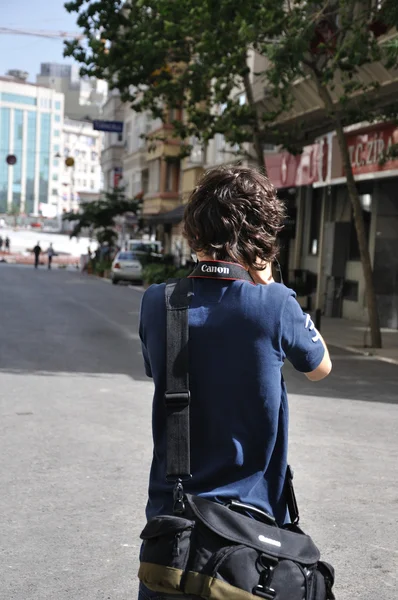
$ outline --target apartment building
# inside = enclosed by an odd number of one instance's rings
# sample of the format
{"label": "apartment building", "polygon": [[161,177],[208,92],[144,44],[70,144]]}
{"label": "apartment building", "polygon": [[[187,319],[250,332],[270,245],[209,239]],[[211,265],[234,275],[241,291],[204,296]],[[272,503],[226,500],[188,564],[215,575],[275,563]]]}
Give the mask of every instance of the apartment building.
{"label": "apartment building", "polygon": [[[47,216],[56,215],[60,194],[63,147],[62,136],[64,116],[64,98],[63,94],[39,85],[32,84],[16,77],[0,77],[0,213],[16,210],[23,214],[36,215],[42,214]],[[10,162],[6,157],[14,157]]]}

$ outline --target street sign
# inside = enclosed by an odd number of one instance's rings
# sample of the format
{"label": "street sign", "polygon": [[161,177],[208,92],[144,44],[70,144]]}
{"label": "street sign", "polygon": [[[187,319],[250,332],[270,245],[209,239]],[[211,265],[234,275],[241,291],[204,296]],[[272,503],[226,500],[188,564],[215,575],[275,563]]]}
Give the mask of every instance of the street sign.
{"label": "street sign", "polygon": [[121,133],[123,132],[123,122],[117,121],[94,120],[93,123],[93,129],[95,130],[108,132]]}
{"label": "street sign", "polygon": [[16,164],[17,160],[17,159],[15,155],[8,155],[6,158],[6,160],[7,164],[12,166]]}

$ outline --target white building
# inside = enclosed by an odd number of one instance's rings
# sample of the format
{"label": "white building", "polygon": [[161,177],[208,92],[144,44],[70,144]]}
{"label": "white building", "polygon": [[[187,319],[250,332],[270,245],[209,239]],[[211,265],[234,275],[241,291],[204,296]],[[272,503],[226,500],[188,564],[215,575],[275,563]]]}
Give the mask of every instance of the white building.
{"label": "white building", "polygon": [[[59,199],[60,188],[61,158],[63,154],[62,138],[64,107],[64,98],[62,93],[9,76],[0,78],[0,213],[9,212],[14,209],[22,213],[38,215],[40,211],[45,216],[50,212],[55,212]],[[7,164],[6,159],[11,155],[17,159],[14,165]]]}
{"label": "white building", "polygon": [[80,77],[78,66],[53,63],[42,63],[40,73],[36,79],[37,83],[53,89],[58,92],[63,93],[65,97],[65,116],[74,119],[81,119],[85,120],[98,118],[101,111],[101,107],[105,103],[107,95],[107,83],[104,81]]}
{"label": "white building", "polygon": [[[104,190],[109,191],[119,184],[124,184],[123,167],[124,148],[125,144],[123,133],[109,132],[105,132],[103,139],[103,144],[101,158],[101,164],[104,180]],[[104,105],[101,118],[106,121],[115,121],[124,122],[124,114],[127,109],[121,100],[117,90],[110,91],[107,99]]]}
{"label": "white building", "polygon": [[[102,188],[102,175],[100,163],[103,133],[94,130],[91,121],[79,121],[65,118],[63,132],[64,154],[63,167],[61,180],[62,186],[62,213],[77,209],[80,202],[93,200],[97,199]],[[68,167],[65,163],[67,158],[73,158],[74,164]]]}

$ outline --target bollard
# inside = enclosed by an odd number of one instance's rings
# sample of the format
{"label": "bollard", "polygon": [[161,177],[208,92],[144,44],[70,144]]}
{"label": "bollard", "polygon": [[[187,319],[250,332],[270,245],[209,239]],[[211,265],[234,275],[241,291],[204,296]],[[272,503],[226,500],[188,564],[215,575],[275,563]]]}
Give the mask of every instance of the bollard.
{"label": "bollard", "polygon": [[320,332],[321,328],[321,308],[320,310],[319,308],[315,310],[315,325],[316,329]]}

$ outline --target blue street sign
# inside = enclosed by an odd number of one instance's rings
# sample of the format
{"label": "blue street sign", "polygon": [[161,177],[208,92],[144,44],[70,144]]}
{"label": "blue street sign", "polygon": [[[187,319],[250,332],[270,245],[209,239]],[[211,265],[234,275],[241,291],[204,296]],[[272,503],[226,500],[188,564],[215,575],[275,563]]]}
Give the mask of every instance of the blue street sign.
{"label": "blue street sign", "polygon": [[123,123],[124,122],[116,121],[93,120],[93,129],[95,130],[109,132],[122,133],[123,131]]}

